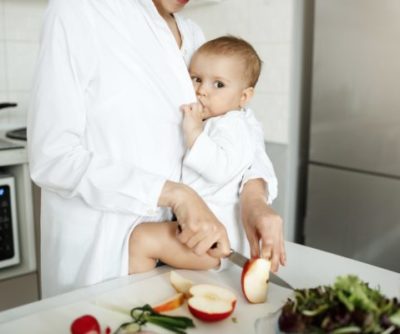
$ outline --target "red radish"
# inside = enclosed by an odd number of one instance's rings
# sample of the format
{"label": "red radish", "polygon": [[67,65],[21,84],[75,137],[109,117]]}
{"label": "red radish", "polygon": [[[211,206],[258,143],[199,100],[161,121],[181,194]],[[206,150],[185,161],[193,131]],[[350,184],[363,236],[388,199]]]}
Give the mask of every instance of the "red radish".
{"label": "red radish", "polygon": [[71,333],[74,334],[101,334],[101,331],[100,326],[96,318],[91,315],[85,315],[76,319],[75,319],[71,325]]}

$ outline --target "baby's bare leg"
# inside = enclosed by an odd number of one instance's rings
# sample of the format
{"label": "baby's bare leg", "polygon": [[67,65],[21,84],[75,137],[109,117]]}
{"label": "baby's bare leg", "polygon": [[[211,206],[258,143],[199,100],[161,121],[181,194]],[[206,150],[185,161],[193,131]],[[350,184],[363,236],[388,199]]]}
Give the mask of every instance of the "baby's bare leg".
{"label": "baby's bare leg", "polygon": [[200,256],[195,254],[186,246],[182,244],[177,240],[176,236],[177,222],[162,222],[160,223],[143,223],[137,226],[131,233],[129,244],[129,273],[138,273],[148,271],[154,268],[158,259],[167,264],[176,268],[187,269],[204,270],[214,268],[219,265],[219,260],[206,254]]}

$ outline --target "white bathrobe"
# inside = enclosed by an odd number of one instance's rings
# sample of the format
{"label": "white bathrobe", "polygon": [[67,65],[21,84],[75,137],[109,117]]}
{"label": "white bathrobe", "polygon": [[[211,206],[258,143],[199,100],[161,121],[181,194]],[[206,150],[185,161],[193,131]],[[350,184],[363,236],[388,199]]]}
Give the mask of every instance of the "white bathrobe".
{"label": "white bathrobe", "polygon": [[[249,255],[250,250],[240,218],[239,201],[239,196],[245,174],[252,165],[257,148],[257,137],[254,131],[254,125],[247,121],[254,117],[250,109],[243,110],[233,110],[223,115],[210,118],[205,122],[203,131],[197,138],[192,147],[186,153],[183,161],[182,174],[182,182],[188,185],[200,195],[219,220],[226,227],[231,247],[237,251]],[[225,260],[220,268],[225,268],[227,264]],[[271,164],[270,169],[274,170]]]}
{"label": "white bathrobe", "polygon": [[[50,0],[46,15],[30,111],[28,117],[28,144],[32,179],[42,188],[41,227],[41,273],[43,297],[50,296],[126,274],[128,270],[128,242],[130,231],[141,221],[159,221],[169,218],[169,210],[157,208],[158,197],[166,180],[179,181],[184,150],[179,106],[196,100],[185,62],[204,39],[197,25],[176,16],[183,39],[182,49],[178,49],[174,37],[150,0]],[[275,184],[274,174],[266,167],[264,157],[255,159],[254,170],[248,173],[248,177],[264,177],[270,186]]]}

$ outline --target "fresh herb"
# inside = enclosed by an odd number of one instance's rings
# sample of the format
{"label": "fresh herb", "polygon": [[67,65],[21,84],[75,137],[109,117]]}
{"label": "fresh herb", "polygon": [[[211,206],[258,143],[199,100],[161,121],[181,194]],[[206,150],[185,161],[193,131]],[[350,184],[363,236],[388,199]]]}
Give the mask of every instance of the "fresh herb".
{"label": "fresh herb", "polygon": [[389,299],[382,295],[379,290],[370,288],[367,283],[361,281],[358,277],[349,275],[344,277],[338,277],[333,286],[322,286],[311,289],[296,289],[294,299],[289,299],[283,308],[279,320],[279,326],[281,331],[293,333],[328,333],[332,334],[351,333],[365,333],[400,334],[400,302],[395,298]]}
{"label": "fresh herb", "polygon": [[147,323],[153,324],[168,330],[174,333],[181,334],[186,334],[185,329],[195,327],[192,319],[187,317],[179,316],[172,316],[166,315],[156,312],[152,309],[150,305],[146,304],[145,306],[133,308],[130,313],[133,320],[129,322],[122,324],[114,334],[129,334],[136,333],[141,330],[141,326]]}

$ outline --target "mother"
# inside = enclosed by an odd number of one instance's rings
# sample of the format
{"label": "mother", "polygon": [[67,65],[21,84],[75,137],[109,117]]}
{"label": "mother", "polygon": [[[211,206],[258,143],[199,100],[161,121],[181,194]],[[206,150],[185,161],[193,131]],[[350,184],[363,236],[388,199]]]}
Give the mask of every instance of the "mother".
{"label": "mother", "polygon": [[[42,293],[46,297],[126,274],[128,270],[128,242],[131,231],[140,222],[170,220],[172,208],[179,222],[193,235],[199,232],[199,226],[208,231],[207,236],[200,241],[207,249],[217,241],[220,246],[211,253],[217,258],[226,255],[230,248],[224,226],[219,222],[196,193],[188,187],[179,183],[182,156],[184,152],[179,107],[196,99],[186,67],[191,55],[204,39],[197,26],[175,14],[189,1],[182,0],[51,0],[46,15],[28,125],[28,136],[31,174],[33,179],[42,189],[41,228]],[[281,220],[267,204],[265,190],[268,184],[270,201],[276,194],[276,181],[271,164],[263,149],[262,133],[257,122],[249,115],[256,131],[260,134],[258,153],[247,176],[241,196],[243,221],[253,256],[259,255],[259,245],[261,240],[261,256],[272,257],[274,270],[285,261]]]}

